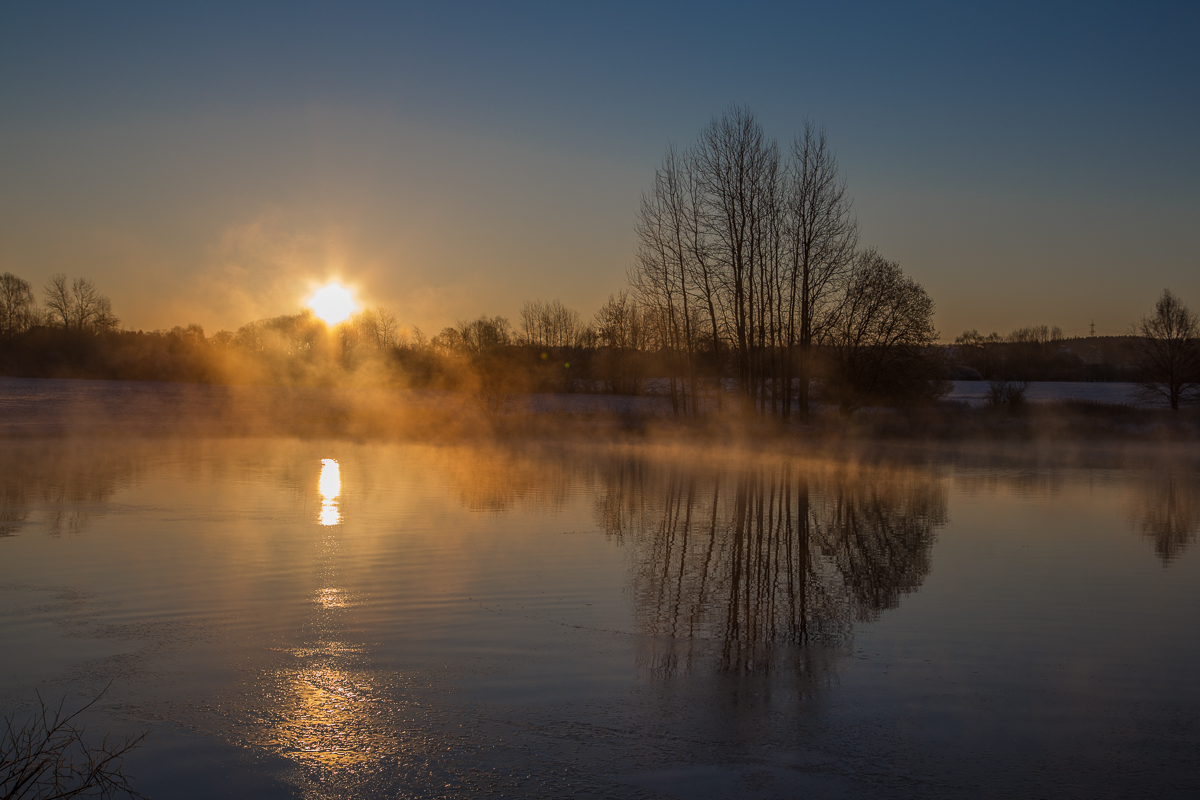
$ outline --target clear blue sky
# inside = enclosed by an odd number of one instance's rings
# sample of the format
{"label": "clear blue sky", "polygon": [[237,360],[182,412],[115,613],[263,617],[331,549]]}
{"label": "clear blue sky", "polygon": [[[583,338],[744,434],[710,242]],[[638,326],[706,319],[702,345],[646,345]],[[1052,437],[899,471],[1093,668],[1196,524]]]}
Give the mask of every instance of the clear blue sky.
{"label": "clear blue sky", "polygon": [[54,271],[93,278],[128,326],[147,329],[199,321],[209,331],[296,310],[310,283],[335,274],[355,284],[367,302],[392,307],[404,321],[429,330],[483,313],[514,316],[523,299],[560,299],[587,315],[626,282],[638,203],[668,142],[686,145],[712,117],[736,101],[756,111],[769,133],[786,144],[806,116],[826,126],[849,183],[865,241],[896,260],[934,296],[942,336],[1044,323],[1075,331],[1123,332],[1168,286],[1200,310],[1200,3],[940,4],[204,3],[187,10],[170,4],[13,2],[0,9],[0,266],[40,286]]}

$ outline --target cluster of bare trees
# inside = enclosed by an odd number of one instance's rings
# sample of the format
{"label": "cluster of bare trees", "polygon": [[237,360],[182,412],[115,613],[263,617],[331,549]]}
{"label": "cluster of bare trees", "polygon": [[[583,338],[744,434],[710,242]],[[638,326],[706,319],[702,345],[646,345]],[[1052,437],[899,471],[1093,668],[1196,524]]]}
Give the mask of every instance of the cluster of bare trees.
{"label": "cluster of bare trees", "polygon": [[515,339],[510,322],[506,317],[481,315],[478,319],[467,321],[461,321],[454,327],[447,326],[429,342],[435,351],[447,354],[455,352],[463,352],[474,357],[485,356],[513,344]]}
{"label": "cluster of bare trees", "polygon": [[85,278],[77,278],[69,283],[66,274],[59,273],[51,277],[44,290],[46,311],[51,324],[79,332],[102,332],[116,330],[120,321],[112,312],[111,303],[108,297],[101,295],[92,281]]}
{"label": "cluster of bare trees", "polygon": [[[401,328],[394,312],[382,307],[360,311],[336,327],[336,339],[331,341],[328,336],[328,326],[307,308],[296,314],[258,320],[244,325],[235,332],[221,330],[211,338],[214,343],[224,347],[237,347],[251,353],[265,353],[282,356],[303,356],[317,349],[335,347],[331,351],[360,357],[372,354],[386,354],[398,347],[407,345],[412,336],[420,336],[420,331]],[[204,340],[203,331],[197,326],[189,326],[200,330],[200,341]],[[175,328],[172,333],[183,329]]]}
{"label": "cluster of bare trees", "polygon": [[[873,251],[860,252],[858,230],[844,182],[823,130],[808,122],[783,155],[750,111],[736,106],[711,122],[688,151],[670,147],[643,202],[637,229],[639,247],[630,282],[661,347],[674,356],[668,387],[674,404],[684,414],[701,414],[703,396],[710,392],[720,406],[724,374],[736,374],[738,394],[747,407],[788,418],[794,411],[807,415],[810,382],[820,371],[827,383],[841,386],[838,403],[852,405],[898,389],[882,383],[905,363],[910,377],[927,365],[922,352],[937,339],[931,323],[933,304],[922,288]],[[831,362],[816,358],[831,348],[838,354]],[[928,385],[929,369],[920,372]]]}
{"label": "cluster of bare trees", "polygon": [[611,392],[618,394],[637,394],[643,378],[644,364],[640,354],[650,346],[652,330],[658,326],[652,324],[646,311],[629,293],[622,291],[610,297],[597,312],[594,319],[595,340],[599,354],[595,364],[597,373]]}
{"label": "cluster of bare trees", "polygon": [[584,323],[578,312],[565,306],[557,300],[548,302],[539,300],[525,302],[521,309],[519,341],[526,345],[542,348],[564,348],[587,347],[594,345],[595,335],[595,328]]}
{"label": "cluster of bare trees", "polygon": [[584,322],[579,313],[558,301],[531,300],[524,303],[520,311],[519,326],[515,331],[506,317],[482,315],[471,321],[460,321],[457,325],[444,328],[431,342],[435,349],[445,352],[461,350],[477,356],[493,351],[500,347],[519,346],[548,350],[587,348],[594,347],[597,339],[596,328]]}
{"label": "cluster of bare trees", "polygon": [[100,333],[117,330],[120,320],[113,314],[110,299],[101,294],[90,279],[77,278],[70,282],[65,274],[54,274],[44,288],[44,308],[39,308],[29,282],[6,271],[0,278],[0,335],[11,336],[23,333],[38,325],[44,325],[82,333]]}

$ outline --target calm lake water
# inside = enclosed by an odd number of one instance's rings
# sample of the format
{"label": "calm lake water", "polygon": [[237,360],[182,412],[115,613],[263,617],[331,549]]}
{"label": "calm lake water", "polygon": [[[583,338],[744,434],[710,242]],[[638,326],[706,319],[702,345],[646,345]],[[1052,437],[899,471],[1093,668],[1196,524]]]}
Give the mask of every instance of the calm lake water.
{"label": "calm lake water", "polygon": [[138,788],[153,797],[1182,797],[1200,794],[1200,470],[1187,452],[895,448],[788,457],[710,448],[383,445],[287,439],[143,439],[110,437],[8,439],[0,443],[0,707],[19,716],[41,695],[77,704],[111,685],[88,722],[91,730],[151,733],[128,763]]}

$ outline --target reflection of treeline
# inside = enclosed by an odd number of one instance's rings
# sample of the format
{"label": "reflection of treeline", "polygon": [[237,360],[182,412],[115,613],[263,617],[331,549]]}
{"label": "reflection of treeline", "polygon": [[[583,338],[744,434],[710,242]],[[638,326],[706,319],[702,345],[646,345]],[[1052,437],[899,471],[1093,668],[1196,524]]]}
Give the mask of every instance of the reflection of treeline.
{"label": "reflection of treeline", "polygon": [[43,443],[8,440],[0,450],[0,537],[15,534],[28,523],[35,507],[42,507],[46,527],[51,534],[80,532],[85,529],[91,516],[103,512],[103,505],[123,483],[137,477],[144,463],[145,448],[84,444],[45,447]]}
{"label": "reflection of treeline", "polygon": [[1119,381],[1137,379],[1136,371],[1131,365],[1131,347],[1133,336],[1109,336],[1065,337],[1060,328],[1041,325],[1021,328],[1004,335],[994,332],[985,336],[974,330],[967,331],[957,337],[948,355],[955,364],[978,373],[978,377],[989,380],[1048,381]]}
{"label": "reflection of treeline", "polygon": [[[1123,502],[1131,527],[1151,544],[1164,566],[1168,565],[1194,544],[1200,531],[1200,483],[1193,468],[1170,467],[1132,474],[1107,471],[1087,475],[1088,485],[1101,492],[1124,494]],[[1058,469],[1018,468],[1000,461],[979,472],[963,472],[956,476],[957,488],[967,493],[991,496],[1002,490],[1026,497],[1054,497],[1069,489],[1078,478]],[[1102,460],[1091,466],[1107,467],[1112,465]]]}
{"label": "reflection of treeline", "polygon": [[619,537],[634,550],[636,613],[641,630],[655,639],[654,670],[667,673],[689,668],[693,660],[718,645],[721,668],[740,672],[768,668],[789,645],[836,645],[845,643],[855,621],[871,621],[920,585],[930,568],[929,556],[937,527],[946,522],[946,489],[942,482],[924,471],[886,468],[858,468],[847,463],[804,462],[703,469],[677,463],[654,464],[628,463],[604,476],[605,486],[597,502],[597,514],[606,533]]}
{"label": "reflection of treeline", "polygon": [[1152,543],[1157,554],[1165,566],[1182,554],[1195,542],[1200,529],[1200,485],[1193,474],[1183,475],[1154,476],[1131,500],[1130,507],[1133,523],[1138,532]]}

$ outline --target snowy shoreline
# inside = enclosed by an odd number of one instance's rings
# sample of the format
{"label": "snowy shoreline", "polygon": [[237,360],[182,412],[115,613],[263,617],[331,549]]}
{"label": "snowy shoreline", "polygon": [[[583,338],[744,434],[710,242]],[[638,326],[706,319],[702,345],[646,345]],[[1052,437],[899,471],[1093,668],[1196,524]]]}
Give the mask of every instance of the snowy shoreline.
{"label": "snowy shoreline", "polygon": [[[334,387],[297,387],[191,384],[162,382],[15,378],[0,377],[0,433],[24,435],[78,429],[152,432],[179,430],[255,432],[279,429],[316,431],[341,422],[371,430],[411,428],[416,424],[467,423],[481,416],[480,406],[469,393],[434,390]],[[587,417],[667,422],[673,415],[669,399],[657,393],[634,396],[578,393],[539,393],[508,396],[501,405],[500,417],[542,416]],[[1135,405],[1137,387],[1133,383],[1029,383],[1026,398],[1033,407],[1064,401],[1081,401],[1118,407]],[[944,400],[974,408],[985,407],[988,381],[957,381]]]}

